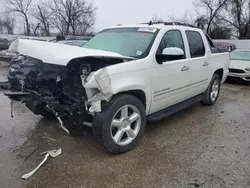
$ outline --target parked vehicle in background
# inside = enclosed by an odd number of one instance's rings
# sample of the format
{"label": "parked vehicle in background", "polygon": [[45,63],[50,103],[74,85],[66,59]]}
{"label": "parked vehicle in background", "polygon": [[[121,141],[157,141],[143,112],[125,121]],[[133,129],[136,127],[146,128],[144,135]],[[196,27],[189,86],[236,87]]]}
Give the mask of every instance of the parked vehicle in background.
{"label": "parked vehicle in background", "polygon": [[89,41],[86,40],[62,40],[55,42],[57,43],[64,44],[73,46],[77,46],[81,47],[87,42]]}
{"label": "parked vehicle in background", "polygon": [[19,54],[17,53],[11,52],[8,50],[3,50],[1,51],[0,52],[0,61],[9,62],[13,59],[11,58],[13,58]]}
{"label": "parked vehicle in background", "polygon": [[236,45],[231,43],[219,42],[214,42],[214,44],[220,52],[230,52],[236,49]]}
{"label": "parked vehicle in background", "polygon": [[250,81],[250,49],[237,49],[230,53],[231,62],[230,63],[229,73],[228,75],[229,77],[240,78],[245,81]]}
{"label": "parked vehicle in background", "polygon": [[[21,40],[16,41],[10,48],[13,52],[19,52],[23,56],[10,66],[9,74],[11,89],[4,94],[11,99],[22,101],[33,113],[47,117],[57,117],[62,125],[64,117],[71,127],[83,125],[92,126],[94,137],[111,153],[123,153],[134,148],[143,134],[146,124],[146,120],[157,121],[166,117],[197,102],[201,102],[205,105],[213,105],[218,99],[221,85],[227,77],[229,65],[229,53],[213,53],[214,44],[211,39],[200,29],[177,23],[151,23],[125,26],[117,26],[103,30],[81,48],[48,42]],[[21,87],[16,88],[11,79],[19,82]]]}
{"label": "parked vehicle in background", "polygon": [[5,50],[9,48],[10,42],[5,38],[0,38],[0,51],[3,50]]}
{"label": "parked vehicle in background", "polygon": [[[16,52],[11,52],[7,49],[10,47],[8,45],[8,48],[5,50],[0,51],[0,61],[9,62],[14,58],[18,56],[18,53]],[[47,41],[39,38],[37,38],[31,37],[33,38],[27,38],[21,37],[20,39],[36,40],[39,41]],[[10,44],[16,41],[17,39],[17,38],[15,39],[11,39],[9,40],[9,44]]]}
{"label": "parked vehicle in background", "polygon": [[55,42],[67,40],[79,40],[88,41],[93,37],[87,36],[60,36],[61,40],[58,40],[55,38],[49,41],[50,42]]}

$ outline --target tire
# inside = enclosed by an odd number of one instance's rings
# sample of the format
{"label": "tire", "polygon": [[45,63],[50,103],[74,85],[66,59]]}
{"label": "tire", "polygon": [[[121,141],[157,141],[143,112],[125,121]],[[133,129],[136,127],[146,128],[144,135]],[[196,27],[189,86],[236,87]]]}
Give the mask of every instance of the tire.
{"label": "tire", "polygon": [[214,102],[216,102],[218,98],[220,93],[221,81],[221,77],[219,75],[215,74],[214,74],[210,83],[210,84],[207,89],[204,93],[204,97],[202,101],[201,101],[203,105],[212,105],[216,103]]}
{"label": "tire", "polygon": [[[137,98],[131,95],[125,94],[121,94],[115,96],[108,102],[103,103],[102,108],[102,113],[96,113],[94,117],[92,126],[93,130],[93,134],[99,143],[104,146],[107,151],[114,154],[118,154],[126,152],[134,148],[137,144],[144,132],[146,124],[146,117],[145,108],[141,101]],[[126,110],[128,115],[126,117]],[[135,120],[132,122],[133,118]]]}

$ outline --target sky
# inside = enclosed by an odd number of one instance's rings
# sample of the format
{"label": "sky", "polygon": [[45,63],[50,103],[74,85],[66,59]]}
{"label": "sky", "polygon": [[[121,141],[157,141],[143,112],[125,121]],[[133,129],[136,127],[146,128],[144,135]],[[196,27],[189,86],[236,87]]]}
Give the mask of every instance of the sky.
{"label": "sky", "polygon": [[[108,27],[113,26],[119,24],[132,24],[145,22],[149,22],[154,15],[164,20],[169,21],[169,15],[177,19],[181,19],[186,13],[190,14],[194,14],[194,7],[192,3],[195,0],[85,0],[88,2],[92,2],[97,9],[96,14],[96,22],[94,26],[94,30],[98,32],[99,31]],[[7,0],[0,0],[0,8],[3,8]],[[33,0],[34,3],[40,0]]]}
{"label": "sky", "polygon": [[131,24],[145,22],[149,22],[153,16],[157,16],[165,20],[168,20],[169,16],[172,16],[180,19],[185,13],[194,11],[193,3],[192,5],[193,0],[90,0],[98,9],[96,13],[96,19],[95,30],[101,30],[107,27],[119,24]]}

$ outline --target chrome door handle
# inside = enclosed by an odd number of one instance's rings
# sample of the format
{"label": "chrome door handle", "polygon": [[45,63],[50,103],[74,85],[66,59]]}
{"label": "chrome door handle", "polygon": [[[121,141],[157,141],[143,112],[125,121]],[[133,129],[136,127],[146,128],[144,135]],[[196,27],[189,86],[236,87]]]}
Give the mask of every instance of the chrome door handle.
{"label": "chrome door handle", "polygon": [[182,71],[188,71],[189,69],[189,67],[187,66],[183,66],[181,70]]}
{"label": "chrome door handle", "polygon": [[204,62],[203,66],[209,66],[209,63],[208,62]]}

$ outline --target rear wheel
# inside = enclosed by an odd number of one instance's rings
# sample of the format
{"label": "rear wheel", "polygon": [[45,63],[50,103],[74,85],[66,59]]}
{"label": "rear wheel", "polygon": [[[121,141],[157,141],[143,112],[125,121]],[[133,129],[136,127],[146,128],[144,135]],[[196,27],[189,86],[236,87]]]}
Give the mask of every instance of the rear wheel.
{"label": "rear wheel", "polygon": [[125,94],[116,96],[107,103],[102,106],[102,113],[96,113],[94,118],[93,125],[93,134],[104,147],[110,152],[115,154],[122,153],[130,150],[134,148],[142,135],[145,129],[146,122],[146,118],[145,109],[141,101],[137,98],[133,96]]}
{"label": "rear wheel", "polygon": [[204,99],[202,101],[203,104],[206,105],[213,105],[217,100],[219,96],[221,84],[221,77],[219,75],[215,74],[214,74],[211,81],[209,86],[205,92],[204,95]]}

